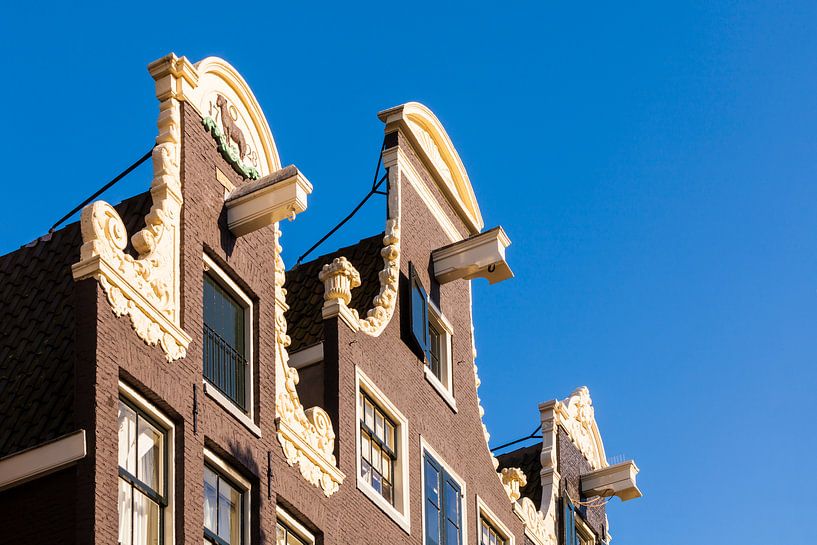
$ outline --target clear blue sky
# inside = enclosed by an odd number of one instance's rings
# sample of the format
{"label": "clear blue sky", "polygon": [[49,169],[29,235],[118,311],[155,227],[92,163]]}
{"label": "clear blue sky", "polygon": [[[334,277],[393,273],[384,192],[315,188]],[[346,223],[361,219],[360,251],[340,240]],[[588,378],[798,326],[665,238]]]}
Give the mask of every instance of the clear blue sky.
{"label": "clear blue sky", "polygon": [[[475,283],[475,306],[482,398],[495,444],[529,433],[538,419],[537,403],[589,385],[608,452],[637,459],[645,498],[610,508],[611,531],[617,544],[780,543],[808,540],[802,523],[817,513],[814,487],[817,285],[817,2],[470,3],[455,9],[440,1],[357,5],[345,1],[299,8],[290,2],[256,8],[249,2],[75,6],[26,2],[6,5],[0,18],[5,208],[0,218],[0,254],[45,233],[52,222],[148,149],[154,140],[157,108],[146,63],[172,50],[191,59],[222,55],[246,77],[266,112],[284,163],[296,163],[316,185],[308,212],[286,227],[283,242],[289,263],[358,202],[370,181],[383,130],[376,111],[411,99],[427,103],[444,122],[470,174],[488,226],[503,224],[513,241],[508,255],[517,278],[494,287]],[[331,245],[337,246],[381,229],[382,204],[371,204]],[[143,168],[105,197],[113,202],[147,188],[150,170]]]}

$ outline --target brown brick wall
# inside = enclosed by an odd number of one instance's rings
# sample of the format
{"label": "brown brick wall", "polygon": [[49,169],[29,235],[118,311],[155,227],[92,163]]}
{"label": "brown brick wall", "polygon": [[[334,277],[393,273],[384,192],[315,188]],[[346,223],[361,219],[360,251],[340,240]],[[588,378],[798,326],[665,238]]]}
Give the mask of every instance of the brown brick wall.
{"label": "brown brick wall", "polygon": [[[440,307],[453,326],[454,389],[458,411],[456,415],[424,378],[422,364],[400,338],[401,308],[380,338],[353,333],[333,320],[327,322],[326,343],[336,342],[338,349],[326,346],[325,386],[327,398],[336,390],[339,394],[325,407],[335,416],[338,460],[347,480],[330,499],[286,463],[275,435],[274,393],[273,240],[271,228],[236,239],[228,232],[223,207],[224,190],[215,177],[216,166],[240,186],[241,180],[217,152],[214,140],[202,127],[199,115],[190,108],[183,107],[184,149],[182,159],[184,204],[182,238],[182,326],[193,338],[185,359],[167,364],[161,349],[145,345],[134,333],[128,319],[114,316],[101,290],[96,288],[96,365],[84,375],[93,415],[87,414],[89,429],[95,433],[94,454],[79,467],[95,490],[85,511],[93,516],[76,530],[80,543],[116,543],[117,526],[117,382],[120,378],[154,403],[176,426],[176,543],[200,543],[203,524],[203,450],[205,445],[219,454],[252,482],[252,543],[271,543],[274,537],[275,503],[279,502],[306,525],[325,535],[326,544],[391,543],[422,543],[420,433],[467,482],[466,506],[469,543],[477,543],[476,497],[477,493],[522,542],[522,528],[492,467],[482,432],[474,386],[468,282],[458,281],[440,287]],[[254,300],[255,422],[263,433],[259,439],[202,391],[202,255],[204,251],[223,266]],[[409,419],[410,447],[411,533],[410,537],[356,488],[355,429],[355,364],[361,367]],[[425,285],[429,287],[430,250],[449,243],[414,190],[404,180],[402,188],[403,201],[401,273],[406,276],[410,259],[417,265]],[[197,433],[193,432],[193,385],[198,387],[199,408]],[[267,452],[272,456],[272,494],[267,487]],[[417,160],[417,167],[426,178],[425,167]],[[460,219],[451,218],[464,233]]]}
{"label": "brown brick wall", "polygon": [[[468,282],[459,281],[440,286],[439,296],[441,309],[453,326],[454,393],[457,404],[456,414],[424,377],[423,364],[401,338],[401,323],[404,307],[400,304],[386,330],[377,338],[353,332],[345,325],[334,320],[327,322],[327,342],[336,336],[340,354],[338,363],[331,361],[329,351],[325,349],[327,385],[334,368],[339,391],[337,415],[338,460],[348,480],[328,503],[343,507],[344,515],[340,518],[311,496],[302,498],[285,490],[279,492],[341,543],[362,543],[369,536],[376,536],[379,543],[422,543],[423,528],[420,435],[424,438],[466,482],[466,508],[469,543],[477,543],[476,495],[480,496],[494,513],[522,540],[523,530],[493,469],[482,431],[474,380]],[[392,520],[356,488],[355,365],[360,367],[409,420],[409,455],[411,535],[407,536]],[[405,281],[410,260],[415,264],[426,288],[430,291],[431,283],[429,272],[431,250],[451,243],[437,226],[436,221],[407,180],[402,180],[401,273]],[[422,163],[415,158],[415,166],[426,180],[431,180]],[[458,218],[451,217],[456,226],[464,232],[464,227]],[[401,136],[401,145],[408,145]]]}
{"label": "brown brick wall", "polygon": [[[582,501],[586,499],[580,492],[580,476],[592,470],[591,466],[571,440],[564,428],[558,427],[558,445],[557,449],[558,463],[558,469],[562,479],[561,486],[565,487],[571,498],[578,499]],[[605,514],[605,507],[597,508],[579,507],[578,512],[591,529],[596,533],[597,537],[604,536]]]}

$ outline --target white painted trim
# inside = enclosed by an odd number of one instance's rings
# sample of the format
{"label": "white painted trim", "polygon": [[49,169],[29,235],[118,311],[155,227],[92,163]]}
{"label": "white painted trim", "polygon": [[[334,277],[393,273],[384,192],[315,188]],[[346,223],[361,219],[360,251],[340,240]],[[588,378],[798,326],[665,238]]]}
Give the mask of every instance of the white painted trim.
{"label": "white painted trim", "polygon": [[446,403],[447,403],[456,414],[458,411],[455,398],[453,396],[446,387],[446,386],[442,384],[427,365],[424,365],[424,376],[429,383]]}
{"label": "white painted trim", "polygon": [[167,504],[164,510],[164,532],[166,545],[172,545],[175,541],[175,428],[173,421],[157,409],[146,399],[134,389],[120,380],[118,384],[119,396],[138,408],[159,424],[166,434],[165,443],[165,458],[162,462],[165,466],[164,476],[165,480],[165,496]]}
{"label": "white painted trim", "polygon": [[[454,478],[460,486],[460,498],[462,514],[462,520],[461,524],[462,534],[462,543],[468,543],[467,499],[467,483],[437,452],[425,439],[422,434],[419,436],[420,450],[421,484],[423,491],[425,487],[425,455],[429,454],[436,462],[442,466],[444,470]],[[421,498],[422,510],[422,524],[424,530],[425,528],[425,498]],[[425,538],[425,531],[423,531],[423,545],[427,545]]]}
{"label": "white painted trim", "polygon": [[583,542],[579,545],[587,544],[588,545],[595,545],[596,541],[596,537],[594,532],[590,528],[580,515],[574,517],[576,525],[577,534],[579,534],[579,539]]}
{"label": "white painted trim", "polygon": [[477,530],[476,539],[477,543],[480,544],[481,534],[481,519],[485,518],[495,530],[499,532],[504,540],[504,545],[515,545],[515,537],[511,531],[487,505],[478,494],[476,497],[477,514],[476,521]]}
{"label": "white painted trim", "polygon": [[[400,526],[410,536],[409,462],[408,433],[408,420],[363,371],[356,366],[355,412],[356,416],[355,423],[357,488]],[[361,389],[397,424],[396,434],[397,446],[397,462],[395,466],[395,495],[396,505],[391,505],[361,477],[360,426],[361,415],[359,396]]]}
{"label": "white painted trim", "polygon": [[214,453],[205,447],[204,450],[204,460],[211,465],[220,473],[224,475],[242,490],[244,519],[242,531],[243,537],[243,543],[247,544],[251,543],[251,523],[252,501],[251,486],[250,482],[246,479],[231,466],[225,462]]}
{"label": "white painted trim", "polygon": [[[456,402],[454,401],[453,382],[453,358],[452,347],[453,327],[444,315],[428,297],[428,319],[435,324],[442,334],[440,360],[442,379],[435,376],[430,370],[426,364],[425,369],[425,375],[442,396],[447,403],[456,411]],[[443,391],[439,392],[441,388]]]}
{"label": "white painted trim", "polygon": [[276,506],[276,517],[280,520],[300,538],[305,541],[309,545],[315,545],[315,536],[295,518],[277,504]]}
{"label": "white painted trim", "polygon": [[206,275],[208,273],[228,291],[244,303],[245,313],[245,342],[247,349],[247,354],[246,358],[249,364],[246,371],[245,402],[247,409],[247,414],[251,423],[254,419],[254,376],[255,370],[253,337],[254,325],[254,309],[253,302],[230,276],[211,258],[207,254],[203,254],[203,261]]}
{"label": "white painted trim", "polygon": [[85,431],[81,429],[75,432],[25,450],[8,455],[0,460],[0,490],[4,490],[57,471],[85,457],[87,453],[86,438]]}
{"label": "white painted trim", "polygon": [[323,341],[319,343],[289,355],[288,365],[292,368],[299,369],[323,361],[324,355]]}
{"label": "white painted trim", "polygon": [[259,426],[237,407],[231,400],[205,379],[203,379],[203,389],[205,394],[216,402],[232,416],[257,437],[262,437],[262,432]]}
{"label": "white painted trim", "polygon": [[443,232],[452,243],[463,240],[463,235],[459,232],[450,218],[445,212],[426,183],[402,150],[398,150],[398,167],[405,176],[409,183],[408,185],[413,188],[441,227]]}

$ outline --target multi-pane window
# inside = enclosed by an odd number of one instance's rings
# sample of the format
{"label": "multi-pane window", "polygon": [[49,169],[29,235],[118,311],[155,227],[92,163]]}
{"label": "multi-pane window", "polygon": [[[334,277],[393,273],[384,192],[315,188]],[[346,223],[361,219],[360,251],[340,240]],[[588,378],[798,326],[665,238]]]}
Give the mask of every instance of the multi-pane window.
{"label": "multi-pane window", "polygon": [[279,520],[276,526],[276,545],[307,545],[308,542],[304,540],[297,534],[286,524]]}
{"label": "multi-pane window", "polygon": [[247,305],[232,293],[220,282],[209,274],[205,274],[203,286],[203,373],[205,379],[245,412],[247,408],[248,357]]}
{"label": "multi-pane window", "polygon": [[359,394],[360,424],[360,450],[361,458],[360,462],[362,479],[391,504],[394,504],[395,463],[397,458],[395,423],[361,390]]}
{"label": "multi-pane window", "polygon": [[503,537],[490,522],[483,517],[480,517],[480,545],[505,545],[506,541]]}
{"label": "multi-pane window", "polygon": [[167,504],[165,491],[166,433],[137,408],[120,399],[118,410],[118,447],[119,483],[118,503],[119,521],[119,543],[123,545],[158,545],[162,539],[162,529],[164,510]]}
{"label": "multi-pane window", "polygon": [[206,542],[222,545],[242,545],[244,532],[243,523],[245,493],[229,480],[209,466],[205,466],[204,471],[204,537]]}
{"label": "multi-pane window", "polygon": [[424,480],[425,538],[425,545],[461,545],[462,538],[461,486],[427,451],[424,456]]}

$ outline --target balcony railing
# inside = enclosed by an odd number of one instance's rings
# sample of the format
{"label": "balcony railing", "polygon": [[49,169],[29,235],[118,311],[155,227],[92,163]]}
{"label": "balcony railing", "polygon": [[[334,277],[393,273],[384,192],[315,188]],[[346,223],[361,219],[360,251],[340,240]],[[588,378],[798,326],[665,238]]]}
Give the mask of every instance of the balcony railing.
{"label": "balcony railing", "polygon": [[204,323],[203,362],[203,372],[204,378],[235,403],[242,411],[246,410],[245,384],[246,380],[246,367],[247,363],[245,357],[237,351],[211,328]]}

